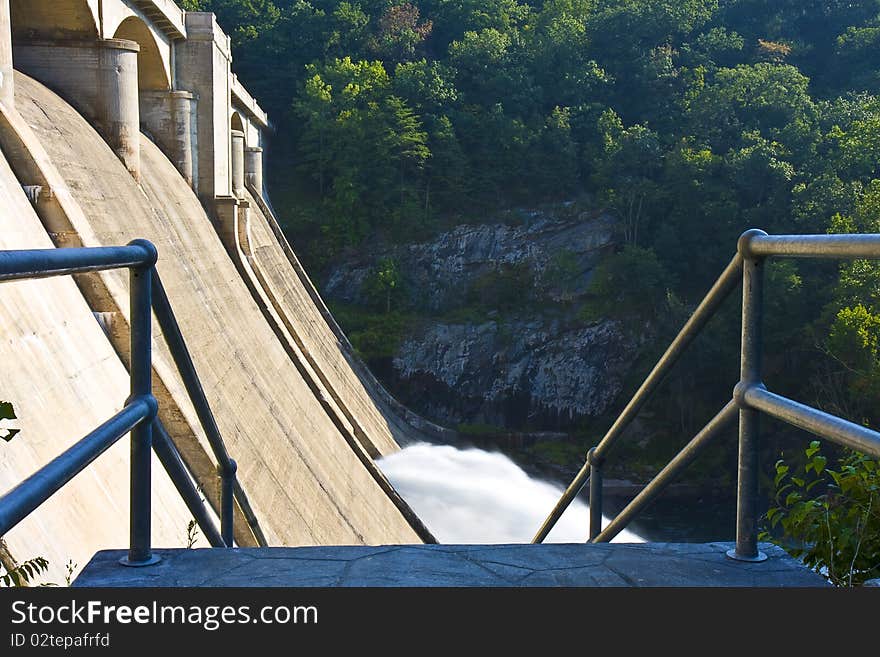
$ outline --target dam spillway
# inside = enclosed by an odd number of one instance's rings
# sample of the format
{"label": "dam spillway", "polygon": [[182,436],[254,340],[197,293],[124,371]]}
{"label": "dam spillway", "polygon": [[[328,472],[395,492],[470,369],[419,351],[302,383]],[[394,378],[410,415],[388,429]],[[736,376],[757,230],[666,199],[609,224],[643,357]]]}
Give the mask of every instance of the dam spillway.
{"label": "dam spillway", "polygon": [[[56,91],[18,70],[3,79],[6,89],[14,88],[14,99],[2,107],[0,180],[5,201],[3,249],[120,245],[138,237],[151,240],[160,252],[158,268],[227,448],[239,464],[238,479],[260,524],[260,538],[251,530],[241,508],[236,507],[236,544],[291,545],[418,543],[434,539],[372,461],[395,451],[406,431],[418,432],[383,406],[386,393],[354,369],[350,345],[333,329],[289,246],[280,242],[256,187],[240,198],[216,196],[216,205],[206,199],[204,174],[200,184],[188,179],[155,132],[137,135],[137,173],[107,138],[65,96],[70,90],[39,68]],[[27,281],[4,286],[0,299],[5,313],[3,347],[8,379],[2,397],[14,403],[22,432],[0,448],[0,490],[7,491],[123,406],[127,384],[128,287],[125,272],[107,272],[47,281]],[[58,583],[75,573],[102,547],[124,545],[127,539],[128,459],[125,447],[118,445],[4,537],[7,551],[19,562],[41,555],[50,561],[46,580]],[[161,420],[208,502],[217,510],[219,494],[215,461],[163,340],[154,327],[153,373]],[[185,546],[190,515],[157,462],[154,468],[153,540],[159,547]],[[222,110],[252,119],[243,129],[253,143],[259,111],[237,81],[230,76],[231,106]],[[225,164],[218,154],[214,186],[219,187]],[[189,24],[197,27],[206,23],[199,14]],[[247,170],[254,174],[253,146]],[[247,179],[258,184],[262,172]]]}

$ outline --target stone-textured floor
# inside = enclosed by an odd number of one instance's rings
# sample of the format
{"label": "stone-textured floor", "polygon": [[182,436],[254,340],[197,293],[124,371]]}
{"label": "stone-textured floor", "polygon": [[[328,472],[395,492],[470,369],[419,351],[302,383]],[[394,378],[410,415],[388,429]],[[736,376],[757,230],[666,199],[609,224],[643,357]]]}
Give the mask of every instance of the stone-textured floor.
{"label": "stone-textured floor", "polygon": [[156,565],[143,568],[123,567],[118,561],[126,552],[119,550],[98,552],[72,585],[79,587],[397,587],[508,587],[513,586],[574,587],[614,586],[619,587],[760,587],[827,586],[826,580],[804,567],[775,545],[763,544],[759,547],[769,558],[762,563],[743,563],[725,557],[731,543],[687,544],[651,543],[639,544],[472,545],[340,546],[287,548],[184,549],[155,550],[163,559]]}

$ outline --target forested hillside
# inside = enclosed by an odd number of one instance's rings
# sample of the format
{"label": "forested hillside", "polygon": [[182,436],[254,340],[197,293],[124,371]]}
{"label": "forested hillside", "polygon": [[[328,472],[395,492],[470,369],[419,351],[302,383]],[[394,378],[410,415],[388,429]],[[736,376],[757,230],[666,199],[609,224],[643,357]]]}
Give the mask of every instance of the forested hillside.
{"label": "forested hillside", "polygon": [[[565,322],[594,327],[597,317],[612,318],[647,340],[623,390],[632,390],[734,252],[737,235],[747,228],[806,233],[880,231],[880,0],[313,0],[182,0],[186,9],[214,11],[233,38],[237,71],[273,117],[276,129],[269,151],[269,189],[290,237],[315,274],[368,244],[424,243],[458,225],[494,221],[507,210],[580,204],[616,218],[615,251],[594,269],[588,291],[574,301],[535,296],[519,270],[501,270],[475,293],[495,315],[534,316],[576,303]],[[845,263],[777,262],[768,267],[766,381],[771,388],[876,428],[880,423],[880,269],[874,262]],[[738,304],[733,302],[652,403],[640,429],[653,438],[632,458],[663,460],[727,400],[738,369]],[[370,281],[376,299],[372,308],[346,309],[341,318],[347,329],[365,328],[355,345],[390,352],[389,338],[406,331],[406,301],[395,295],[408,276],[393,260],[381,259]],[[576,463],[607,427],[614,409],[603,417],[583,419],[572,452],[561,446],[554,459]],[[868,510],[859,527],[879,526],[875,466],[858,461]],[[767,456],[803,454],[803,436],[790,442],[781,427],[768,423]],[[723,468],[710,458],[702,466],[717,483],[731,477],[732,443]],[[559,252],[558,266],[565,270],[567,253]]]}
{"label": "forested hillside", "polygon": [[[518,205],[565,200],[587,194],[619,219],[619,255],[603,267],[594,289],[617,314],[672,314],[696,301],[731,255],[737,234],[753,225],[772,232],[877,231],[880,213],[880,97],[880,0],[551,0],[543,3],[508,0],[357,0],[183,0],[187,9],[211,10],[233,36],[237,71],[273,116],[277,131],[270,148],[270,192],[304,259],[317,268],[366,239],[411,240]],[[771,270],[770,369],[782,379],[796,362],[798,390],[856,418],[877,422],[880,271],[863,261],[843,268],[781,264]],[[724,359],[719,356],[696,361],[686,387],[703,391]],[[723,346],[703,345],[710,351],[728,352]]]}

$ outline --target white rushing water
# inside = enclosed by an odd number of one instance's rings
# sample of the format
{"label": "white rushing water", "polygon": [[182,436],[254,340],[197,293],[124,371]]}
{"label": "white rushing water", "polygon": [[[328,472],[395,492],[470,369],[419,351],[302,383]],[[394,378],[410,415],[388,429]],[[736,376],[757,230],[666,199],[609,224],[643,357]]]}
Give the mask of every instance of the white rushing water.
{"label": "white rushing water", "polygon": [[[386,476],[441,543],[451,544],[498,543],[528,543],[559,498],[563,488],[547,482],[532,478],[506,455],[474,448],[464,450],[444,445],[415,444],[377,461]],[[576,499],[565,512],[547,538],[548,542],[585,542],[589,526],[588,505]],[[625,529],[615,538],[615,542],[644,542],[642,538]]]}

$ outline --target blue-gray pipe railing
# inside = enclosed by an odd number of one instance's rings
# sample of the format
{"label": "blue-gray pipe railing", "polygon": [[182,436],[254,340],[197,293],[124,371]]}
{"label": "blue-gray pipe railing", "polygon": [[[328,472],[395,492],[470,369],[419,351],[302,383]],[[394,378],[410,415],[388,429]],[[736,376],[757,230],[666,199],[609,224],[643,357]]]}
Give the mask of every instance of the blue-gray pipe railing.
{"label": "blue-gray pipe railing", "polygon": [[[880,433],[768,391],[762,381],[763,267],[767,257],[855,259],[880,259],[880,234],[798,235],[771,236],[757,228],[741,234],[737,247],[737,253],[598,444],[589,450],[585,462],[533,538],[532,543],[542,542],[570,504],[589,480],[590,514],[589,540],[593,542],[611,541],[704,451],[737,417],[739,424],[736,547],[727,553],[729,557],[742,561],[760,561],[766,558],[758,549],[759,418],[764,414],[846,447],[880,458]],[[645,487],[606,527],[602,528],[602,467],[620,437],[686,349],[703,329],[739,282],[743,283],[740,382],[734,387],[733,398]]]}
{"label": "blue-gray pipe railing", "polygon": [[220,512],[221,520],[221,534],[224,544],[231,547],[233,541],[234,489],[237,467],[235,461],[230,458],[217,426],[189,353],[157,271],[153,267],[151,276],[152,292],[152,306],[173,358],[216,459],[221,480]]}
{"label": "blue-gray pipe railing", "polygon": [[[158,255],[154,246],[146,240],[134,240],[126,246],[0,251],[0,281],[42,278],[124,268],[130,269],[130,395],[122,410],[0,498],[0,536],[6,533],[126,434],[131,434],[130,481],[130,537],[128,555],[121,561],[127,566],[146,566],[158,561],[151,548],[151,451],[155,451],[179,493],[209,542],[214,547],[233,546],[234,537],[233,526],[234,500],[238,500],[259,543],[265,542],[236,477],[236,465],[227,452],[155,266]],[[152,394],[152,310],[156,317],[216,458],[221,481],[220,528],[218,532],[175,446],[157,418],[158,405]]]}

